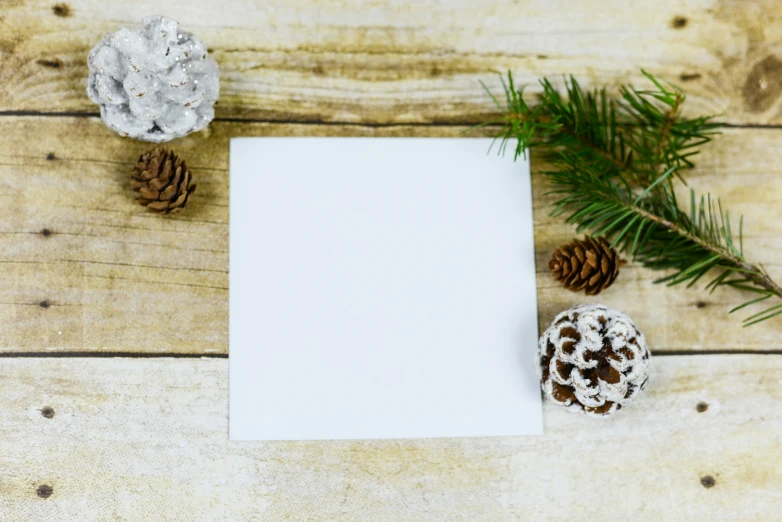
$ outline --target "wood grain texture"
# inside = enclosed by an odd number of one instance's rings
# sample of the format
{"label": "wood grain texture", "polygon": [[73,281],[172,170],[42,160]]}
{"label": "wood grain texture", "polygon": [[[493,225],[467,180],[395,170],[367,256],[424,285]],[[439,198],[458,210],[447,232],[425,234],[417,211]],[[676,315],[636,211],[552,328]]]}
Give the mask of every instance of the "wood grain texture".
{"label": "wood grain texture", "polygon": [[[499,522],[515,520],[751,521],[775,519],[782,510],[782,380],[782,358],[774,354],[653,358],[651,387],[634,405],[605,423],[572,415],[551,404],[545,404],[546,436],[525,438],[296,443],[229,443],[227,439],[227,361],[219,359],[71,358],[69,352],[196,355],[228,354],[228,140],[234,136],[458,136],[466,123],[480,122],[496,111],[477,80],[499,91],[497,73],[511,69],[521,83],[572,73],[591,86],[638,82],[642,67],[686,88],[690,114],[718,113],[733,124],[782,125],[782,5],[774,0],[552,1],[232,0],[106,2],[102,0],[0,0],[0,315],[4,332],[0,339],[0,521],[58,521],[432,521]],[[87,52],[103,35],[155,13],[170,15],[204,40],[222,69],[222,93],[215,122],[206,131],[172,143],[192,166],[200,191],[185,214],[164,218],[145,213],[134,201],[125,175],[146,144],[119,138],[103,127],[85,93]],[[724,289],[713,293],[652,285],[654,274],[633,264],[625,268],[615,285],[595,299],[561,290],[544,269],[553,248],[573,237],[573,229],[552,217],[540,160],[532,159],[540,327],[544,328],[557,312],[580,302],[603,302],[632,314],[657,353],[672,349],[694,355],[713,350],[780,351],[779,319],[747,330],[725,312],[746,297]],[[745,213],[746,252],[782,281],[782,157],[779,128],[732,129],[706,149],[689,181],[695,189],[719,194],[734,214]],[[20,357],[45,352],[57,358]]]}
{"label": "wood grain texture", "polygon": [[498,522],[522,520],[754,521],[775,519],[782,506],[782,419],[781,357],[762,355],[655,357],[650,387],[636,403],[606,422],[572,414],[546,402],[544,437],[326,442],[229,443],[227,432],[227,361],[170,359],[0,359],[0,390],[5,406],[0,412],[3,463],[0,478],[0,517],[4,522],[121,520],[126,522],[169,521],[432,521]]}
{"label": "wood grain texture", "polygon": [[[233,136],[458,136],[464,123],[480,122],[495,111],[477,80],[499,89],[496,73],[512,69],[521,83],[571,73],[593,86],[638,81],[641,67],[684,86],[690,113],[720,113],[732,124],[782,124],[782,8],[775,0],[664,0],[654,3],[588,0],[544,2],[516,1],[236,0],[227,5],[216,0],[108,2],[97,0],[0,0],[0,279],[0,314],[3,318],[2,355],[132,352],[139,354],[227,354],[228,140]],[[544,438],[237,444],[227,442],[227,360],[211,359],[0,358],[0,448],[0,521],[136,521],[359,520],[500,522],[514,520],[769,520],[782,510],[782,413],[779,409],[782,359],[774,354],[654,358],[652,383],[645,397],[607,423],[572,415],[546,403]],[[160,219],[134,204],[125,173],[147,145],[113,136],[95,117],[62,117],[62,113],[96,114],[85,94],[87,52],[104,34],[154,13],[171,15],[206,42],[224,74],[217,121],[206,131],[172,144],[192,164],[200,191],[186,214]],[[603,302],[625,310],[637,320],[655,350],[781,350],[778,320],[747,330],[725,312],[744,297],[726,289],[712,294],[652,285],[653,274],[631,264],[615,285],[597,298],[584,298],[557,287],[544,268],[552,249],[573,236],[573,229],[547,216],[551,199],[533,156],[536,241],[541,329],[561,310],[580,302]],[[747,252],[782,280],[780,129],[731,130],[706,150],[690,180],[695,189],[719,194],[735,214],[746,214]],[[61,114],[57,117],[31,117],[25,113]],[[240,123],[239,119],[281,123]]]}
{"label": "wood grain texture", "polygon": [[[0,276],[6,282],[0,290],[0,309],[9,320],[4,326],[0,352],[74,351],[160,353],[227,353],[228,305],[228,142],[234,136],[459,136],[463,129],[455,126],[396,126],[375,128],[355,125],[310,125],[215,122],[207,131],[173,142],[173,146],[190,164],[200,190],[186,212],[172,217],[155,216],[136,204],[126,177],[136,158],[149,145],[122,139],[107,130],[97,118],[0,117]],[[545,268],[552,250],[573,237],[573,228],[548,216],[551,200],[540,170],[546,166],[533,156],[536,248],[538,271],[540,326],[544,329],[557,313],[580,302],[602,302],[624,310],[637,320],[655,350],[747,349],[773,350],[782,348],[776,320],[748,329],[740,328],[740,317],[727,317],[727,311],[747,296],[723,288],[711,295],[701,289],[667,288],[652,283],[658,275],[633,264],[623,269],[616,284],[599,296],[589,298],[560,289]],[[746,249],[749,258],[764,262],[771,274],[782,281],[782,242],[778,223],[782,222],[782,159],[776,145],[782,137],[780,130],[730,130],[704,150],[699,169],[689,176],[691,187],[723,196],[732,213],[745,215]]]}
{"label": "wood grain texture", "polygon": [[535,83],[540,76],[578,75],[586,84],[613,85],[640,80],[641,67],[685,87],[690,95],[689,110],[695,113],[719,113],[732,123],[782,123],[782,5],[775,0],[662,0],[653,3],[595,0],[542,2],[507,0],[480,2],[469,0],[403,2],[351,0],[336,3],[325,0],[233,0],[229,7],[219,0],[202,0],[184,5],[174,0],[107,2],[100,0],[2,0],[0,16],[0,111],[98,112],[85,95],[88,51],[104,33],[140,24],[141,17],[155,13],[170,15],[204,40],[222,69],[222,92],[217,117],[286,121],[387,123],[433,123],[476,122],[495,110],[478,83],[479,78],[499,89],[496,73],[512,69],[520,82]]}

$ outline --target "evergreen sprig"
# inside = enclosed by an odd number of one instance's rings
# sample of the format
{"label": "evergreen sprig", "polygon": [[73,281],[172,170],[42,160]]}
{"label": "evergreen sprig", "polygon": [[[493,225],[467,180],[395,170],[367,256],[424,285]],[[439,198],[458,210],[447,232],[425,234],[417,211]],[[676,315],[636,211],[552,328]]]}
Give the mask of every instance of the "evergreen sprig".
{"label": "evergreen sprig", "polygon": [[[735,236],[729,212],[709,195],[697,197],[692,188],[689,193],[689,210],[684,210],[676,199],[675,182],[684,182],[683,172],[694,167],[692,160],[722,125],[709,117],[688,118],[680,112],[687,96],[679,89],[643,72],[653,86],[647,91],[628,86],[621,87],[617,98],[610,97],[605,89],[584,90],[572,76],[566,83],[564,96],[546,79],[541,80],[542,92],[533,106],[524,101],[523,88],[516,88],[510,71],[506,80],[502,79],[505,95],[504,105],[482,84],[503,115],[499,118],[480,125],[500,125],[498,153],[503,154],[510,143],[515,142],[515,160],[532,147],[541,148],[554,169],[545,172],[559,197],[552,214],[578,226],[578,230],[612,238],[612,244],[649,268],[670,270],[670,274],[656,281],[674,285],[684,283],[691,287],[707,274],[712,278],[705,287],[712,291],[722,285],[753,292],[753,298],[732,309],[731,313],[760,302],[782,299],[782,288],[771,279],[763,267],[748,262],[743,253],[743,219],[739,220]],[[782,314],[782,303],[776,303],[745,319],[745,327]]]}

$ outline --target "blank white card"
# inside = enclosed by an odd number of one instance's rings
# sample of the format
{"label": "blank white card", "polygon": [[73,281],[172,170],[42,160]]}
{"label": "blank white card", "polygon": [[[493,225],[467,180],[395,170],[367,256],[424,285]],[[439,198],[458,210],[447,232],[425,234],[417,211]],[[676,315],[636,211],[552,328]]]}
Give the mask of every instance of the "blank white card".
{"label": "blank white card", "polygon": [[542,433],[540,394],[532,363],[538,336],[530,175],[528,162],[488,153],[491,139],[378,138],[241,138],[230,141],[230,439],[235,440],[298,440],[502,436]]}

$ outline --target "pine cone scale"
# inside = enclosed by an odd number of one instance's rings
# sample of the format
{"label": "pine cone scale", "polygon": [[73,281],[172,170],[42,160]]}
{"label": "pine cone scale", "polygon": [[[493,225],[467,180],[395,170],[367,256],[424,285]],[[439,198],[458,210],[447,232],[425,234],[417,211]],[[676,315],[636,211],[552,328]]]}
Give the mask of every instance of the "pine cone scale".
{"label": "pine cone scale", "polygon": [[154,190],[159,192],[165,188],[167,184],[167,180],[164,178],[157,178],[157,177],[150,180],[148,184],[150,189]]}
{"label": "pine cone scale", "polygon": [[172,163],[170,159],[167,159],[165,163],[161,173],[158,177],[165,178],[169,178],[172,170]]}
{"label": "pine cone scale", "polygon": [[178,192],[180,189],[180,184],[182,180],[182,168],[180,165],[176,170],[174,174],[173,178],[171,182],[171,187],[174,187]]}
{"label": "pine cone scale", "polygon": [[145,187],[141,187],[139,191],[140,194],[143,198],[151,200],[159,200],[159,192],[153,189]]}
{"label": "pine cone scale", "polygon": [[600,265],[597,254],[593,251],[589,250],[586,254],[586,261],[585,266],[588,266],[596,270]]}
{"label": "pine cone scale", "polygon": [[169,205],[168,202],[155,201],[147,204],[146,203],[147,208],[154,210],[163,211],[167,210]]}
{"label": "pine cone scale", "polygon": [[194,187],[189,191],[180,195],[172,204],[173,207],[183,207],[195,191],[195,187]]}
{"label": "pine cone scale", "polygon": [[169,201],[178,191],[178,187],[172,184],[166,187],[164,191],[160,193],[159,198],[160,200],[164,200]]}
{"label": "pine cone scale", "polygon": [[183,164],[182,169],[182,173],[181,186],[185,186],[185,187],[189,186],[191,174],[190,173],[187,169],[186,165]]}

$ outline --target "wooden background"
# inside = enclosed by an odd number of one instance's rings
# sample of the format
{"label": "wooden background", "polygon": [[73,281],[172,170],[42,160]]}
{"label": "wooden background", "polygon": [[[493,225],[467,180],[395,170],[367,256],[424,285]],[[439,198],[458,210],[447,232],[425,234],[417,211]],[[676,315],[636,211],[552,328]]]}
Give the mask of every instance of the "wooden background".
{"label": "wooden background", "polygon": [[[773,520],[782,512],[782,319],[745,329],[726,311],[746,297],[726,289],[714,292],[654,286],[654,274],[631,264],[615,285],[598,298],[582,298],[558,288],[544,269],[552,249],[572,236],[573,230],[550,217],[543,178],[533,174],[541,329],[561,310],[582,301],[615,305],[633,316],[653,346],[652,384],[640,401],[606,422],[573,415],[546,403],[544,437],[313,443],[229,443],[227,439],[228,139],[236,136],[454,136],[493,113],[478,79],[498,90],[497,73],[511,68],[521,83],[572,72],[590,86],[640,82],[640,67],[686,88],[690,113],[718,113],[731,127],[705,150],[689,180],[694,188],[720,195],[732,212],[745,214],[746,251],[780,281],[782,271],[782,6],[775,0],[551,0],[259,0],[209,1],[0,0],[0,501],[0,521],[324,521]],[[106,32],[138,24],[148,14],[169,14],[203,39],[222,69],[222,91],[215,122],[205,131],[172,143],[193,167],[200,191],[186,213],[166,219],[145,213],[134,202],[125,174],[147,144],[118,137],[105,128],[85,93],[87,52]]]}

